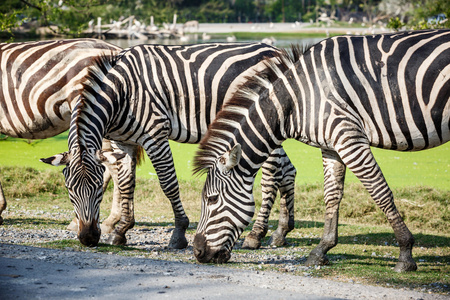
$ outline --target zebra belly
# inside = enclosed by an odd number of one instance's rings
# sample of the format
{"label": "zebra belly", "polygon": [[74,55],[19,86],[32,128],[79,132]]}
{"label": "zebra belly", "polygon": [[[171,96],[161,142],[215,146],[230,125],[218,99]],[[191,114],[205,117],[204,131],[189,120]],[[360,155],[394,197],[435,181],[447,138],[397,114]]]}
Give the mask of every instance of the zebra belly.
{"label": "zebra belly", "polygon": [[[404,151],[417,151],[424,150],[439,146],[450,141],[450,109],[446,108],[437,114],[433,114],[431,110],[422,110],[421,115],[420,122],[415,122],[411,120],[404,122],[390,120],[390,130],[384,127],[385,132],[377,131],[376,127],[365,131],[372,146],[391,150]],[[450,104],[450,100],[446,103]],[[381,121],[386,122],[386,120]]]}
{"label": "zebra belly", "polygon": [[42,139],[52,137],[65,131],[69,128],[70,122],[70,111],[68,109],[63,109],[64,113],[58,115],[54,114],[50,115],[45,118],[39,115],[32,118],[28,116],[17,116],[5,113],[2,109],[0,112],[0,133],[4,134],[11,137],[30,139]]}

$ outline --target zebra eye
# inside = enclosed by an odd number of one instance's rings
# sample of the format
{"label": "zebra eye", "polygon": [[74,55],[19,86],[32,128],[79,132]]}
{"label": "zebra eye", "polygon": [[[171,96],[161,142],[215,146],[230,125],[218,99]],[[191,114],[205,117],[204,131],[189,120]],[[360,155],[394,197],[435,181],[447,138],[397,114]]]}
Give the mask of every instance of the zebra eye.
{"label": "zebra eye", "polygon": [[209,196],[208,199],[208,205],[212,205],[217,203],[218,201],[218,199],[219,195],[211,195],[213,196]]}

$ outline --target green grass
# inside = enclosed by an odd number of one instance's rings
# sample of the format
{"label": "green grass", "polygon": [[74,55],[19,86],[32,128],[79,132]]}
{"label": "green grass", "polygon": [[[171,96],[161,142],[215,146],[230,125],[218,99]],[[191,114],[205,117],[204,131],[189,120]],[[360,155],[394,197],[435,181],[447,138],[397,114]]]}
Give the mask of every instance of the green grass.
{"label": "green grass", "polygon": [[[393,188],[399,187],[424,186],[446,190],[450,190],[450,142],[436,148],[418,152],[399,152],[373,148],[373,153],[378,162],[389,185]],[[30,143],[26,140],[10,138],[0,141],[0,166],[29,166],[39,170],[56,168],[38,161],[41,159],[67,150],[67,132],[55,137],[43,140],[37,140]],[[293,140],[286,140],[283,145],[291,160],[297,169],[298,173],[296,180],[297,184],[319,183],[323,181],[322,163],[320,150]],[[193,158],[197,149],[197,145],[176,143],[171,141],[170,143],[174,158],[177,175],[180,180],[191,180]],[[146,158],[146,162],[137,168],[137,176],[143,178],[156,178],[155,172],[148,158]],[[357,178],[349,171],[347,171],[346,182],[359,182]],[[261,179],[259,174],[255,181],[257,182]]]}
{"label": "green grass", "polygon": [[[447,294],[450,294],[450,213],[448,207],[450,191],[428,187],[405,187],[393,188],[397,206],[416,239],[413,255],[420,269],[415,273],[396,274],[392,269],[397,261],[399,251],[392,231],[383,215],[359,183],[347,183],[345,187],[346,192],[341,205],[338,245],[329,252],[331,265],[319,268],[305,269],[303,264],[308,254],[318,243],[323,231],[323,183],[306,183],[296,186],[295,217],[295,228],[288,236],[288,246],[279,248],[267,247],[268,237],[263,240],[263,248],[257,251],[269,257],[279,257],[273,261],[262,262],[245,255],[250,251],[239,249],[239,245],[251,229],[252,223],[244,232],[227,266],[240,269],[267,270],[339,280],[400,288],[409,288]],[[0,167],[0,174],[3,180],[3,186],[8,202],[8,209],[4,215],[6,228],[45,230],[49,228],[64,229],[73,217],[73,209],[65,190],[63,177],[58,170],[51,169],[40,171],[23,167]],[[136,224],[134,229],[171,228],[173,223],[173,217],[169,203],[162,192],[156,179],[139,177],[137,182],[135,199]],[[170,250],[162,246],[153,251],[147,251],[134,247],[124,247],[102,244],[95,248],[82,247],[77,240],[54,241],[37,245],[31,239],[28,244],[65,250],[104,252],[117,254],[196,263],[192,250]],[[191,225],[187,233],[193,236],[200,214],[200,195],[203,183],[201,179],[182,180],[180,182],[181,196],[184,207],[191,221]],[[111,205],[112,188],[110,184],[101,207],[101,219],[107,218]],[[272,211],[268,236],[276,229],[279,211],[278,199]],[[255,198],[258,211],[260,205],[261,191],[258,184],[255,188]],[[289,262],[293,262],[294,270],[286,270]]]}

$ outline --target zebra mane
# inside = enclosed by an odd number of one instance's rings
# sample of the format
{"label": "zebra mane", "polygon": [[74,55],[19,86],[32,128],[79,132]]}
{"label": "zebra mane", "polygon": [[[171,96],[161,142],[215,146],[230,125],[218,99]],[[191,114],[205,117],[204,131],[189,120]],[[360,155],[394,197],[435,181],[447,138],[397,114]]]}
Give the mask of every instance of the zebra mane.
{"label": "zebra mane", "polygon": [[82,87],[80,91],[80,101],[83,102],[90,97],[86,97],[88,93],[93,94],[95,87],[99,87],[110,70],[115,66],[117,62],[123,55],[127,50],[122,50],[118,55],[114,55],[112,51],[109,55],[104,53],[93,60],[93,64],[89,67],[87,77],[86,75],[86,80],[82,83]]}
{"label": "zebra mane", "polygon": [[264,62],[265,68],[253,76],[247,77],[245,82],[240,86],[230,100],[225,103],[213,122],[209,125],[207,133],[201,141],[194,158],[193,171],[193,175],[201,176],[202,174],[206,173],[220,155],[228,149],[224,149],[230,139],[229,133],[239,129],[234,127],[226,120],[232,120],[239,123],[244,116],[242,112],[250,109],[259,98],[260,91],[264,90],[279,78],[287,69],[291,68],[310,47],[302,47],[298,45],[291,45],[291,51],[289,52],[284,49],[278,54],[272,58],[266,58]]}
{"label": "zebra mane", "polygon": [[92,95],[95,95],[109,71],[113,68],[125,51],[121,51],[118,55],[114,55],[111,50],[111,54],[105,54],[105,53],[93,59],[93,64],[89,67],[87,76],[85,81],[81,83],[82,87],[79,93],[79,98],[72,114],[72,122],[75,122],[74,126],[76,126],[76,141],[81,152],[87,148],[82,141],[83,134],[78,126],[78,122],[82,117],[85,109],[91,101]]}

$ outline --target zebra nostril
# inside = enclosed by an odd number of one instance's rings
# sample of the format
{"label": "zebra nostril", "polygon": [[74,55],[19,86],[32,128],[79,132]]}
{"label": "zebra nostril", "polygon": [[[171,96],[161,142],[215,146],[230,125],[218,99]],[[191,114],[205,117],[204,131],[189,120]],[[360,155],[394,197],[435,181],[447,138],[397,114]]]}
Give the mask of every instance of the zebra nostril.
{"label": "zebra nostril", "polygon": [[231,254],[229,251],[225,250],[220,250],[214,255],[213,262],[219,264],[227,263],[231,256]]}
{"label": "zebra nostril", "polygon": [[78,238],[81,243],[86,246],[91,247],[97,246],[98,243],[100,239],[100,230],[98,230],[97,222],[95,221],[93,222],[89,225],[85,225],[85,223],[81,221],[79,221],[79,227]]}
{"label": "zebra nostril", "polygon": [[194,240],[193,247],[194,245],[194,254],[198,261],[201,262],[207,262],[207,257],[206,259],[207,253],[207,247],[206,238],[203,234],[199,233],[195,235]]}
{"label": "zebra nostril", "polygon": [[194,248],[194,254],[196,258],[202,258],[204,255],[204,251],[203,251],[200,249]]}

